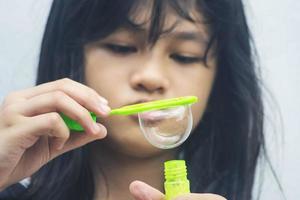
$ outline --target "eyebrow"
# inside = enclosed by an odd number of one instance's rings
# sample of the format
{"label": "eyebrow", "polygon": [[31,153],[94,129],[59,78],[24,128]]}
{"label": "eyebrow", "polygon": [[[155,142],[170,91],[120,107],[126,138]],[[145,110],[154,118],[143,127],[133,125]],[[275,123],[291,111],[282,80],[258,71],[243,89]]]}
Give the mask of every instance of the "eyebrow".
{"label": "eyebrow", "polygon": [[167,34],[166,36],[170,36],[175,38],[176,39],[186,41],[194,41],[204,43],[208,43],[207,39],[203,34],[196,32],[191,32],[183,31],[181,32],[172,32]]}
{"label": "eyebrow", "polygon": [[[185,41],[190,41],[203,43],[208,44],[209,42],[208,40],[203,33],[192,31],[168,31],[164,33],[162,33],[161,38],[169,37],[173,37],[175,39]],[[122,28],[125,31],[133,32],[137,32],[139,34],[145,34],[147,31],[148,30],[142,27],[126,26]]]}

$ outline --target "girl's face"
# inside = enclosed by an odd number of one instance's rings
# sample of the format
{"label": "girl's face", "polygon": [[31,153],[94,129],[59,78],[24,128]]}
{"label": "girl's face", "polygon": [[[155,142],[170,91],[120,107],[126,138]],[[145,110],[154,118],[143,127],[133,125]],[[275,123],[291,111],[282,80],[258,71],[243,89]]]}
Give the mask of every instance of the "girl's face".
{"label": "girl's face", "polygon": [[[197,23],[193,23],[179,17],[179,16],[169,8],[164,25],[164,30],[173,27],[172,31],[161,35],[157,42],[153,45],[147,43],[149,24],[145,23],[144,29],[121,28],[111,34],[107,37],[96,42],[91,43],[85,46],[85,57],[86,61],[85,72],[85,76],[86,84],[93,88],[101,95],[107,99],[111,108],[115,108],[131,104],[147,101],[191,95],[198,96],[199,102],[193,105],[192,109],[194,120],[194,127],[198,124],[205,110],[214,80],[216,69],[215,59],[209,52],[208,61],[208,66],[205,66],[203,59],[209,37],[209,33],[207,27],[203,24]],[[137,116],[110,116],[99,120],[108,129],[108,136],[104,141],[119,151],[126,154],[141,157],[146,157],[160,153],[162,150],[156,148],[149,144],[140,132]],[[145,10],[139,9],[139,13],[133,17],[136,23],[146,22],[150,14]]]}

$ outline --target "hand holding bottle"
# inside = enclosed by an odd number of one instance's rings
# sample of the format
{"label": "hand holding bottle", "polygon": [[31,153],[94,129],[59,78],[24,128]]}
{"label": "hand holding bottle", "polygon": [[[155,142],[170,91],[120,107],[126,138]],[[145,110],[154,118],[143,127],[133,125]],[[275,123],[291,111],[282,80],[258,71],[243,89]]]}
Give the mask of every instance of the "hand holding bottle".
{"label": "hand holding bottle", "polygon": [[[129,188],[131,193],[135,200],[165,200],[165,196],[163,193],[156,189],[143,182],[139,181],[135,181],[131,183]],[[187,194],[181,195],[171,200],[226,200],[225,198],[219,195],[213,194],[204,194],[194,193],[191,193]]]}

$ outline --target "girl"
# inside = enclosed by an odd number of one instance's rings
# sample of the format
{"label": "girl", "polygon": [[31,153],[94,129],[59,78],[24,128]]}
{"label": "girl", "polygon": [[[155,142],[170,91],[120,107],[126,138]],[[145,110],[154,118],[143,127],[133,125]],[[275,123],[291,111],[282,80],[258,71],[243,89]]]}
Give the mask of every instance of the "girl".
{"label": "girl", "polygon": [[[1,107],[0,120],[0,186],[3,199],[64,200],[68,199],[91,200],[114,199],[163,200],[163,162],[172,159],[183,158],[187,162],[192,193],[178,198],[192,200],[220,200],[226,198],[232,200],[250,200],[258,157],[264,153],[263,110],[259,78],[253,60],[250,35],[241,0],[141,0],[54,0],[42,42],[36,87],[13,93],[7,96]],[[140,133],[136,116],[108,116],[110,109],[136,103],[195,94],[200,101],[192,107],[194,122],[193,132],[189,138],[181,147],[169,150],[161,150],[150,145]],[[80,123],[87,130],[84,134],[70,133],[58,112],[63,112]],[[87,111],[94,111],[99,117],[97,123],[93,123]],[[20,185],[18,181],[30,176],[29,184]]]}

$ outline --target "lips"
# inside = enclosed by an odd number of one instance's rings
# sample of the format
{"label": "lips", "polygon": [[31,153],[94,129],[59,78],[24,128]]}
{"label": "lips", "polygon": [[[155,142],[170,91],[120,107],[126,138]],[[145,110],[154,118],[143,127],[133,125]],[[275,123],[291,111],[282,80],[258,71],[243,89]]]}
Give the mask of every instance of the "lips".
{"label": "lips", "polygon": [[[125,106],[128,106],[136,104],[148,102],[153,101],[152,99],[144,98],[142,99],[140,99],[132,102],[128,104],[123,105]],[[131,115],[128,116],[135,121],[138,121],[138,114],[133,114]]]}
{"label": "lips", "polygon": [[153,101],[152,99],[148,99],[144,98],[146,99],[141,99],[125,105],[123,106],[128,106],[136,104],[148,102]]}
{"label": "lips", "polygon": [[[158,100],[160,99],[145,98],[141,98],[141,99],[134,101],[130,103],[123,105],[125,106],[129,106],[137,104],[144,103],[152,101]],[[129,117],[135,120],[138,120],[138,114],[131,114],[133,115],[129,115]]]}

